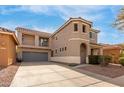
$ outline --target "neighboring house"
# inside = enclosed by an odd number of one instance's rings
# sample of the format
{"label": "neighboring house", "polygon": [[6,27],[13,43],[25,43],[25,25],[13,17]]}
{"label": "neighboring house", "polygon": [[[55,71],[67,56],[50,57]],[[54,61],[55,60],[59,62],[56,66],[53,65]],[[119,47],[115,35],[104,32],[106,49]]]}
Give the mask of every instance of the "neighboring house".
{"label": "neighboring house", "polygon": [[103,49],[103,55],[106,55],[112,57],[112,63],[119,63],[119,58],[122,52],[122,47],[121,47],[117,45],[102,45],[104,46]]}
{"label": "neighboring house", "polygon": [[18,57],[22,58],[24,62],[25,61],[52,61],[68,63],[78,63],[76,64],[84,63],[88,63],[88,55],[102,55],[102,46],[99,44],[97,44],[97,35],[99,32],[99,31],[92,28],[92,22],[86,20],[79,17],[80,18],[71,18],[66,22],[56,31],[52,34],[43,32],[37,31],[32,30],[19,27],[16,28],[19,40],[21,45],[20,45],[18,49],[19,53]]}
{"label": "neighboring house", "polygon": [[0,27],[0,65],[3,66],[7,66],[15,62],[16,62],[16,45],[20,44],[19,43],[15,34],[14,31],[13,31],[3,28]]}

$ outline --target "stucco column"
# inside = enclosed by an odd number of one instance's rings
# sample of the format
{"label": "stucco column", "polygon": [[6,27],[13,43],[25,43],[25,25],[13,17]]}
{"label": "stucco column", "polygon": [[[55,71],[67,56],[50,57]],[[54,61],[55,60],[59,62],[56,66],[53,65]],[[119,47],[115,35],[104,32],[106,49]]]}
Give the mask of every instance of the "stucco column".
{"label": "stucco column", "polygon": [[39,46],[39,36],[37,35],[35,35],[35,46]]}
{"label": "stucco column", "polygon": [[22,43],[22,33],[18,31],[17,33],[18,39],[21,45]]}
{"label": "stucco column", "polygon": [[18,46],[17,53],[17,57],[18,59],[22,59],[22,48],[19,48]]}
{"label": "stucco column", "polygon": [[89,56],[91,51],[90,46],[91,45],[87,44],[87,50],[86,61],[87,65],[89,63],[89,59],[88,56]]}
{"label": "stucco column", "polygon": [[99,52],[100,50],[100,55],[103,55],[103,48],[100,48]]}

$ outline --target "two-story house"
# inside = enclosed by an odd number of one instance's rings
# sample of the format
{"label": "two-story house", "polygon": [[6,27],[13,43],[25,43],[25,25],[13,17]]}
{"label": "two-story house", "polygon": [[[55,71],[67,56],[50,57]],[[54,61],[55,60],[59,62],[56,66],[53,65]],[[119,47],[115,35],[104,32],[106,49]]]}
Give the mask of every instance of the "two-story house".
{"label": "two-story house", "polygon": [[80,17],[78,18],[71,18],[67,21],[56,31],[53,34],[42,32],[32,30],[18,27],[19,28],[16,28],[18,35],[19,40],[21,45],[20,45],[18,50],[19,54],[18,56],[24,60],[22,61],[52,61],[68,63],[78,63],[76,64],[84,63],[88,63],[88,55],[102,55],[102,46],[98,44],[97,43],[97,35],[99,32],[99,31],[92,28],[92,25],[93,23]]}

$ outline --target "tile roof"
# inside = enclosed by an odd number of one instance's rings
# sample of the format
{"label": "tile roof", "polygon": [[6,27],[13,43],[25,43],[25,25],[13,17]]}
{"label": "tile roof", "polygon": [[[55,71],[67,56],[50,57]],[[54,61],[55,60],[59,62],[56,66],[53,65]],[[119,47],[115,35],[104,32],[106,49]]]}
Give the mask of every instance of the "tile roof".
{"label": "tile roof", "polygon": [[26,28],[20,27],[16,27],[16,30],[19,31],[25,31],[29,32],[36,33],[45,37],[49,37],[53,34],[47,32],[37,31],[39,30],[34,30]]}
{"label": "tile roof", "polygon": [[122,47],[115,45],[107,45],[102,48],[107,50],[108,49],[122,49]]}
{"label": "tile roof", "polygon": [[17,45],[18,43],[19,45],[19,42],[15,34],[15,31],[10,30],[2,27],[0,27],[0,33],[5,34],[7,34],[12,35],[12,36],[14,39]]}
{"label": "tile roof", "polygon": [[14,31],[1,27],[0,26],[0,31],[3,32],[14,33],[16,33]]}

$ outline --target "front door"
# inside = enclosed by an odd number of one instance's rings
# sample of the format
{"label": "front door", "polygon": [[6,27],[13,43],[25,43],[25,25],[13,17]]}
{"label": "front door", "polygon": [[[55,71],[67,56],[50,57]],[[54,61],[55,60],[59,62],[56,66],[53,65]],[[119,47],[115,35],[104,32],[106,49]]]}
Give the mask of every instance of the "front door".
{"label": "front door", "polygon": [[81,64],[85,64],[86,62],[86,45],[85,44],[81,44],[80,49],[80,54],[81,60]]}

